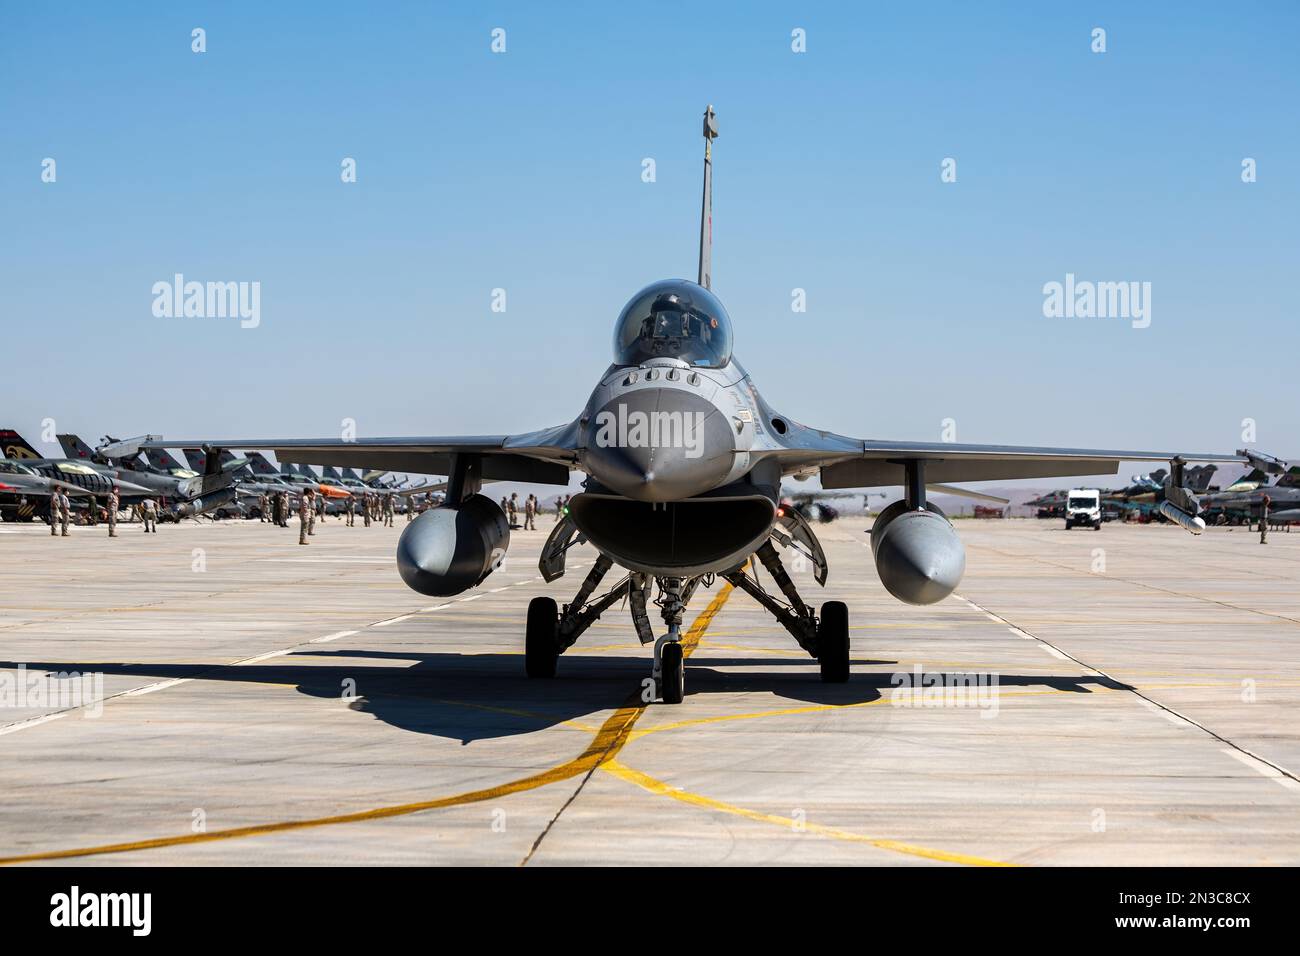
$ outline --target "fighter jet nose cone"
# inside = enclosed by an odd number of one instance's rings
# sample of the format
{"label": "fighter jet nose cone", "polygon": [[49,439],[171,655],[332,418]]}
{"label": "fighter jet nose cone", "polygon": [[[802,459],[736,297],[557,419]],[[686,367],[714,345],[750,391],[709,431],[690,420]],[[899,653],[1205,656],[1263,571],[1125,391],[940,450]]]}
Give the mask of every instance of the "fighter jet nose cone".
{"label": "fighter jet nose cone", "polygon": [[937,603],[950,595],[960,583],[965,567],[964,547],[947,519],[941,514],[929,511],[902,510],[889,517],[883,512],[876,525],[885,522],[878,533],[873,527],[872,540],[878,574],[886,589],[897,598],[907,603],[925,605]]}
{"label": "fighter jet nose cone", "polygon": [[680,388],[651,388],[631,390],[610,401],[588,422],[585,462],[592,476],[606,488],[636,500],[655,502],[681,500],[709,491],[726,482],[734,460],[735,440],[724,415],[711,403],[696,392]]}

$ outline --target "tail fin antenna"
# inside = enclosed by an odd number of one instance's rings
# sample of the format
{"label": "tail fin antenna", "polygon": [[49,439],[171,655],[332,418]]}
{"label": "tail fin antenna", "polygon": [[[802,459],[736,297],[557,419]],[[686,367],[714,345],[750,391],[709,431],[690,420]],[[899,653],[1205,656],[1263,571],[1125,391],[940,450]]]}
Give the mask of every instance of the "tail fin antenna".
{"label": "tail fin antenna", "polygon": [[706,143],[704,162],[704,173],[700,237],[698,284],[707,289],[711,287],[712,212],[711,208],[712,180],[711,143],[718,135],[717,120],[711,104],[705,111],[703,122],[703,133]]}

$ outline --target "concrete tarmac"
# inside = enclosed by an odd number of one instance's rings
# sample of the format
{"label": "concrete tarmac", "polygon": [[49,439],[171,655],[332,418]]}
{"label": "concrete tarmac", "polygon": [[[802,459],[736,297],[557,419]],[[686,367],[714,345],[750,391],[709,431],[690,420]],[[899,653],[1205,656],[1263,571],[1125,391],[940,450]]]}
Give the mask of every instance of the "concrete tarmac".
{"label": "concrete tarmac", "polygon": [[401,529],[347,527],[331,517],[304,548],[296,533],[256,522],[189,522],[148,535],[127,524],[112,541],[103,526],[52,539],[43,525],[0,525],[5,587],[0,604],[0,855],[10,864],[471,864],[1300,865],[1300,535],[1212,529],[1197,539],[1172,526],[1064,531],[1061,520],[957,521],[969,561],[958,595],[930,608],[901,605],[882,589],[873,566],[863,517],[817,526],[832,567],[824,590],[797,564],[792,573],[808,601],[843,600],[849,604],[854,671],[847,685],[821,685],[817,665],[749,596],[718,583],[691,602],[686,702],[676,706],[640,702],[651,654],[637,643],[626,608],[616,605],[561,660],[555,681],[530,681],[523,675],[522,629],[527,600],[543,593],[568,601],[593,557],[576,548],[568,576],[547,587],[535,563],[553,517],[543,515],[537,532],[515,531],[507,564],[472,593],[437,601],[402,585],[392,556]]}

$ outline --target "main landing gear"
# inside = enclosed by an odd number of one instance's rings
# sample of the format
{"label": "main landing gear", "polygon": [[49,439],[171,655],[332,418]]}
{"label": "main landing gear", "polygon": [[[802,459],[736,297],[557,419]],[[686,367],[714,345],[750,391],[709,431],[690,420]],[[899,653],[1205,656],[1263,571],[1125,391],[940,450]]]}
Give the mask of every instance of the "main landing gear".
{"label": "main landing gear", "polygon": [[[742,566],[723,575],[725,579],[752,597],[782,624],[802,648],[819,661],[822,682],[841,683],[848,681],[850,663],[847,607],[843,602],[833,601],[823,603],[820,617],[803,601],[772,544],[769,540],[757,549],[756,556],[775,582],[785,598],[783,602],[767,592],[759,583],[756,574]],[[824,582],[824,577],[819,568],[818,579]]]}
{"label": "main landing gear", "polygon": [[[600,598],[590,598],[614,562],[601,554],[588,572],[573,601],[560,607],[551,597],[533,598],[528,608],[525,655],[526,673],[533,678],[552,678],[556,673],[558,659],[601,614],[615,603],[626,598],[640,642],[654,645],[653,667],[645,700],[660,699],[669,705],[683,702],[685,694],[685,656],[682,631],[683,615],[696,588],[712,584],[713,574],[688,577],[656,577],[639,571],[628,574]],[[822,604],[819,616],[802,600],[773,543],[793,549],[812,562],[814,580],[824,585],[827,572],[824,554],[806,522],[792,512],[776,525],[771,536],[748,561],[720,575],[732,585],[750,595],[771,614],[819,664],[822,682],[843,683],[850,678],[850,649],[847,605],[836,600]],[[647,607],[656,588],[659,595],[654,601],[668,630],[655,638]],[[784,600],[769,593],[759,582],[756,571],[760,562],[774,581]],[[562,573],[562,561],[544,556],[543,572],[549,581]],[[571,534],[556,547],[560,556],[572,540]],[[551,575],[546,574],[549,559]]]}
{"label": "main landing gear", "polygon": [[558,611],[556,601],[549,597],[535,597],[530,601],[527,614],[525,652],[526,673],[531,678],[550,678],[555,676],[560,649],[558,639]]}

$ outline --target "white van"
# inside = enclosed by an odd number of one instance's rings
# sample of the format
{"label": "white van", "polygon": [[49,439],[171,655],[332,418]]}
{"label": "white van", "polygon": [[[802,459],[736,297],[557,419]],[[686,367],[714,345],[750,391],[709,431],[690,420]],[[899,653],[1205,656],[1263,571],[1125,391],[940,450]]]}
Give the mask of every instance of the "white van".
{"label": "white van", "polygon": [[1068,491],[1065,513],[1067,531],[1076,526],[1089,526],[1095,529],[1100,529],[1102,522],[1100,492],[1095,489],[1072,489]]}

